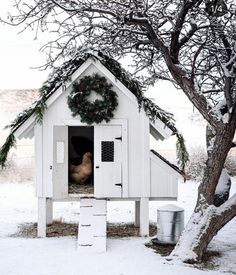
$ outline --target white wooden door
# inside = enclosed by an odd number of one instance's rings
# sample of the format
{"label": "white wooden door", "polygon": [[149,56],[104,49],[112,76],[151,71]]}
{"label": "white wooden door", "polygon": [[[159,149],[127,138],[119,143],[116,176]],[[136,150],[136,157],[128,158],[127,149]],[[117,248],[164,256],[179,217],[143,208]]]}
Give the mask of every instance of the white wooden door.
{"label": "white wooden door", "polygon": [[68,127],[66,126],[54,126],[53,131],[53,165],[48,169],[52,169],[53,192],[53,197],[56,198],[64,198],[68,197]]}
{"label": "white wooden door", "polygon": [[95,197],[101,198],[102,197],[115,197],[119,198],[122,197],[122,133],[122,125],[108,125],[106,126],[95,126],[94,129],[94,189]]}

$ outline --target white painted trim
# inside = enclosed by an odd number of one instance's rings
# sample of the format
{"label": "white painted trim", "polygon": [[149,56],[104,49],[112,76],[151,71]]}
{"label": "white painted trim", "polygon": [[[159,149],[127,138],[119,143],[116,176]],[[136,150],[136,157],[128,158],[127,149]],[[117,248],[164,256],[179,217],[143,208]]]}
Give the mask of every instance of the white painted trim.
{"label": "white painted trim", "polygon": [[14,132],[14,136],[19,139],[25,138],[28,132],[33,128],[35,123],[35,119],[32,115]]}
{"label": "white painted trim", "polygon": [[59,86],[58,88],[46,101],[47,108],[49,108],[57,99],[58,98],[62,95],[65,90],[64,86],[60,85],[62,86]]}
{"label": "white painted trim", "polygon": [[[78,119],[68,119],[70,120],[66,119],[63,119],[62,121],[61,119],[62,125],[69,126],[88,126],[88,124],[84,123],[83,123]],[[91,124],[91,126],[94,126],[94,124]]]}
{"label": "white painted trim", "polygon": [[26,138],[32,139],[34,136],[34,127],[28,132],[30,133],[28,133]]}
{"label": "white painted trim", "polygon": [[129,183],[128,179],[129,175],[128,173],[129,169],[128,156],[129,147],[128,149],[128,125],[127,120],[123,119],[122,122],[122,138],[123,148],[125,148],[125,150],[122,150],[122,174],[123,178],[122,195],[124,197],[128,197],[129,195]]}
{"label": "white painted trim", "polygon": [[43,197],[43,129],[42,125],[36,124],[34,128],[35,136],[35,149],[35,175],[36,193],[38,197]]}
{"label": "white painted trim", "polygon": [[[102,121],[101,123],[97,124],[93,123],[88,126],[96,126],[115,125],[127,125],[127,119],[120,118],[122,119],[116,118],[118,119],[112,119],[108,122]],[[76,119],[65,119],[61,120],[62,124],[68,126],[87,126],[89,125],[85,123],[82,123],[80,120]]]}
{"label": "white painted trim", "polygon": [[162,120],[156,119],[155,122],[150,122],[150,132],[153,137],[157,140],[159,139],[163,140],[169,137],[173,134],[172,130],[161,121]]}
{"label": "white painted trim", "polygon": [[142,168],[143,174],[142,172],[141,187],[141,192],[142,196],[149,197],[150,195],[151,188],[150,181],[151,183],[150,172],[150,162],[146,160],[148,160],[149,159],[150,143],[149,135],[148,134],[149,130],[148,117],[143,113],[140,114],[141,120],[140,118],[141,128],[141,136],[142,142],[141,140],[142,148],[139,148],[139,150],[142,150],[142,157],[140,161],[142,162]]}
{"label": "white painted trim", "polygon": [[[89,198],[94,198],[94,196],[89,194],[86,195],[82,194],[73,194],[75,195],[70,195],[66,198],[52,198],[53,202],[71,202],[75,201],[78,202],[82,200],[80,199]],[[140,197],[130,197],[128,198],[106,198],[107,201],[115,201],[113,202],[123,201],[127,202],[134,201],[139,201],[140,199]],[[177,201],[177,197],[149,197],[149,201]]]}

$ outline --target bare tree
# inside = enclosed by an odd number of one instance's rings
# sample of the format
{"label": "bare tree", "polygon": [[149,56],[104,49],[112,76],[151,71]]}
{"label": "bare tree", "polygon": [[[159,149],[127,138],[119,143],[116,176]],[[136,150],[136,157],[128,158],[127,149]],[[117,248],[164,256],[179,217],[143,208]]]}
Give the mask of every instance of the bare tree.
{"label": "bare tree", "polygon": [[47,66],[54,64],[62,57],[71,57],[81,44],[85,47],[94,47],[114,57],[129,55],[133,58],[134,74],[138,75],[147,86],[161,79],[172,82],[176,87],[182,90],[208,123],[207,139],[208,149],[208,156],[202,182],[199,187],[199,192],[196,207],[171,257],[190,263],[200,260],[209,243],[217,232],[236,215],[236,193],[229,199],[225,197],[218,207],[214,205],[214,195],[226,157],[232,145],[236,124],[236,87],[235,83],[236,71],[236,18],[233,0],[228,0],[226,4],[221,0],[165,0],[159,1],[149,0],[15,0],[16,15],[10,15],[8,22],[13,25],[22,25],[26,29],[32,29],[36,31],[36,36],[45,31],[51,31],[55,39],[42,48],[48,55]]}

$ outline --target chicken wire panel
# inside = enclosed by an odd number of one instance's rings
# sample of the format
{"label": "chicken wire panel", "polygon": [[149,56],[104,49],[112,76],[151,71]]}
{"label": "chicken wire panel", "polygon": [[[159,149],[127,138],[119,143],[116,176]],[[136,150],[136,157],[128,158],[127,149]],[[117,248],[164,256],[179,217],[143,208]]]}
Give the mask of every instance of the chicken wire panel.
{"label": "chicken wire panel", "polygon": [[114,141],[102,141],[101,144],[101,161],[104,162],[114,162]]}

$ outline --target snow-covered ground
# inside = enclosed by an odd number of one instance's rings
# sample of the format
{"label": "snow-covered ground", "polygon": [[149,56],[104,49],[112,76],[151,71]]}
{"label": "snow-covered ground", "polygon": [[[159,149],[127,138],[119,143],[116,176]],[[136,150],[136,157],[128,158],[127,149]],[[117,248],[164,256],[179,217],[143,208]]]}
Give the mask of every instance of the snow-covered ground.
{"label": "snow-covered ground", "polygon": [[[76,237],[70,237],[51,238],[41,239],[27,239],[10,237],[10,235],[16,232],[19,224],[30,222],[36,222],[37,216],[37,202],[34,196],[34,188],[32,182],[27,182],[22,184],[16,183],[0,183],[0,275],[77,275],[142,275],[163,274],[195,275],[206,274],[210,275],[223,274],[236,274],[236,240],[235,236],[236,230],[236,219],[233,220],[223,228],[211,243],[210,249],[219,251],[221,256],[213,260],[208,269],[201,270],[187,265],[168,262],[162,257],[151,249],[144,246],[144,243],[148,242],[151,238],[137,238],[137,237],[118,239],[108,239],[108,246],[107,253],[92,255],[79,255],[76,249]],[[133,222],[134,218],[134,202],[108,202],[108,222]],[[187,221],[195,204],[197,188],[197,184],[193,182],[183,183],[179,182],[179,200],[175,204],[185,209],[185,221]],[[79,203],[71,202],[66,203],[54,203],[54,219],[75,222],[79,221]],[[156,216],[157,208],[168,202],[150,202],[150,220],[156,222]],[[236,190],[236,179],[234,179],[232,192]]]}

